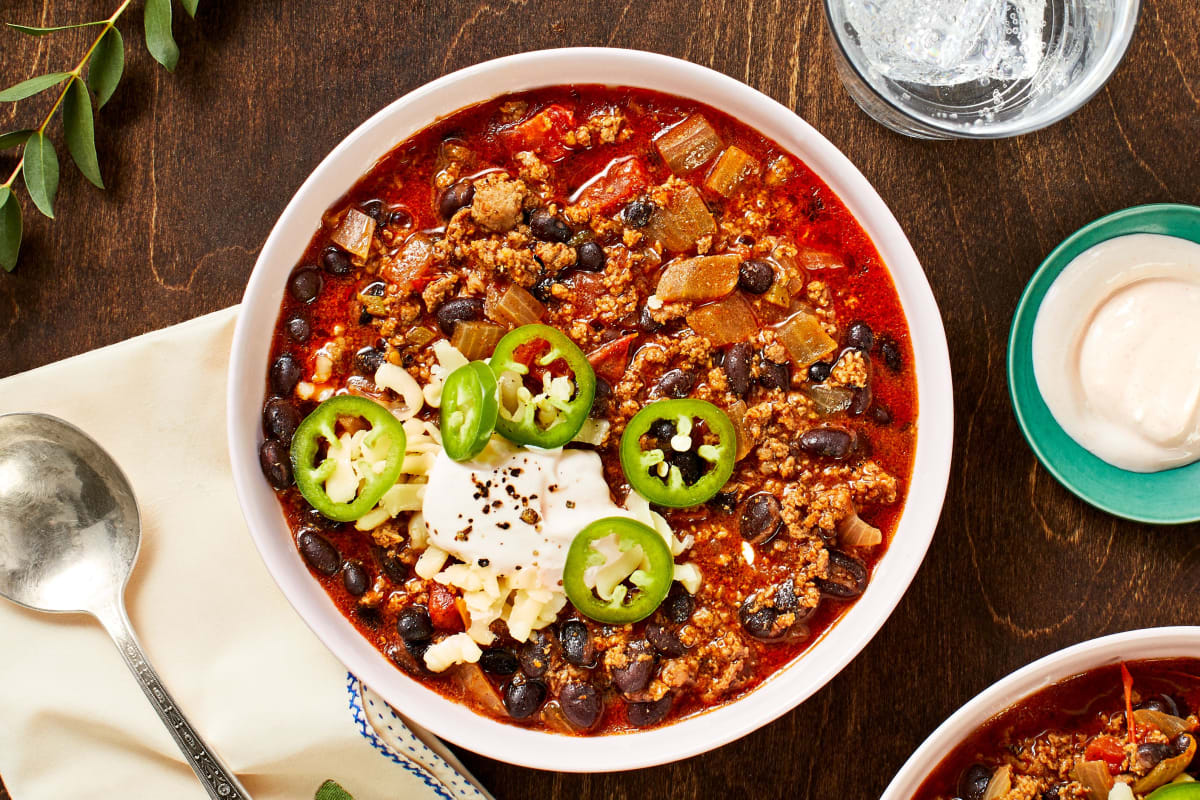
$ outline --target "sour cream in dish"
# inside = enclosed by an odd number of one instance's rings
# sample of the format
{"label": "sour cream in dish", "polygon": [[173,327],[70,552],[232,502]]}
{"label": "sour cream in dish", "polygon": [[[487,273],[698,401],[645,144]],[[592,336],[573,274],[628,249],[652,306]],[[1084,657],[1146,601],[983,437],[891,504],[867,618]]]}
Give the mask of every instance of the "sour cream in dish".
{"label": "sour cream in dish", "polygon": [[1048,291],[1038,311],[1033,334],[1033,364],[1039,390],[1058,424],[1080,445],[1108,463],[1133,472],[1157,472],[1200,460],[1200,244],[1176,237],[1154,234],[1133,234],[1107,240],[1081,253],[1065,268]]}

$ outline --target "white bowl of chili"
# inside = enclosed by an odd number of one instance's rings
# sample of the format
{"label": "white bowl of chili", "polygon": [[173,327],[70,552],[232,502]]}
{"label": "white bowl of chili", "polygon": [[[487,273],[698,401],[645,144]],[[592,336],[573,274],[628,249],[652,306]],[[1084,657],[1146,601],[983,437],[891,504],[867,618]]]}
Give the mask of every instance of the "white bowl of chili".
{"label": "white bowl of chili", "polygon": [[[229,440],[233,473],[248,526],[267,567],[290,602],[331,651],[359,677],[412,720],[451,742],[495,759],[531,767],[564,771],[601,772],[652,766],[698,754],[738,738],[784,714],[825,685],[868,643],[895,607],[921,563],[936,526],[947,486],[951,453],[953,404],[948,349],[939,311],[917,257],[893,215],[871,185],[840,151],[786,107],[726,75],[677,59],[651,53],[599,48],[578,48],[525,53],[470,67],[427,84],[381,110],[338,145],[297,191],[270,234],[249,281],[234,340],[228,392]],[[877,563],[866,591],[807,651],[741,698],[661,727],[608,736],[565,736],[498,722],[444,697],[398,669],[340,613],[299,556],[289,526],[260,469],[258,453],[268,358],[288,277],[327,208],[398,143],[431,123],[460,109],[511,92],[565,84],[594,84],[651,89],[700,101],[750,125],[805,163],[840,199],[862,227],[890,272],[909,330],[921,416],[907,500],[887,552]]]}
{"label": "white bowl of chili", "polygon": [[[942,796],[941,783],[958,780],[965,769],[989,755],[990,737],[982,728],[995,724],[997,735],[1007,735],[1007,731],[1017,729],[1034,733],[1057,732],[1057,725],[1068,725],[1065,729],[1074,733],[1077,722],[1063,723],[1067,718],[1082,718],[1121,710],[1123,702],[1107,703],[1115,708],[1098,708],[1092,704],[1097,682],[1087,678],[1098,669],[1130,662],[1188,659],[1192,669],[1200,666],[1200,627],[1182,626],[1133,630],[1086,641],[1050,654],[1006,676],[977,695],[948,717],[908,759],[885,791],[880,800],[919,800]],[[1117,669],[1108,669],[1102,677],[1110,694],[1120,694],[1121,677]],[[1153,663],[1133,666],[1133,689],[1138,689],[1139,677],[1150,679],[1155,671]],[[1192,692],[1200,681],[1200,675],[1191,674]]]}

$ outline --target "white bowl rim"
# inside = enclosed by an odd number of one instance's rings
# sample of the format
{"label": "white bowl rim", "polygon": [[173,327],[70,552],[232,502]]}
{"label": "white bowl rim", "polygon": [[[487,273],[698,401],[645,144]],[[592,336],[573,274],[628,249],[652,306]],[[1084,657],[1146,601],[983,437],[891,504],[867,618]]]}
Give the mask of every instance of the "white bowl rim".
{"label": "white bowl rim", "polygon": [[[249,279],[232,346],[227,397],[230,458],[239,500],[249,529],[266,566],[293,607],[331,651],[363,681],[414,722],[460,746],[495,759],[527,767],[570,772],[618,771],[668,763],[724,745],[779,717],[819,690],[862,650],[893,611],[914,576],[933,537],[948,484],[952,445],[953,407],[949,354],[940,312],[912,246],[878,193],[841,152],[788,108],[731,77],[699,65],[656,53],[608,48],[564,48],[523,53],[478,64],[444,76],[405,95],[372,116],[331,151],[296,192],[269,235]],[[448,700],[399,671],[342,616],[300,560],[274,496],[261,477],[257,454],[268,351],[286,276],[299,259],[322,213],[393,146],[442,115],[507,92],[571,83],[643,87],[699,100],[743,120],[804,161],[841,199],[873,241],[891,275],[906,314],[915,361],[920,419],[910,492],[896,534],[863,596],[799,659],[738,700],[661,728],[609,736],[575,737],[546,733],[492,720]]]}
{"label": "white bowl rim", "polygon": [[1095,668],[1120,662],[1179,657],[1200,658],[1200,626],[1174,626],[1142,629],[1118,633],[1082,642],[1047,655],[1009,674],[975,696],[946,719],[906,761],[882,795],[880,800],[912,800],[914,792],[944,758],[969,735],[997,714],[1046,687]]}

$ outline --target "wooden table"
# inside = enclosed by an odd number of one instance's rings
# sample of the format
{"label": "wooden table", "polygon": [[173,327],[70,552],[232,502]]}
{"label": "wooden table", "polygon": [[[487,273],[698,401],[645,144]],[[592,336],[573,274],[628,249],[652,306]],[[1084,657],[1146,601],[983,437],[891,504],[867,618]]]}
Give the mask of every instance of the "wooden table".
{"label": "wooden table", "polygon": [[[534,772],[463,753],[464,762],[501,798],[621,798],[725,796],[876,798],[908,755],[945,716],[992,681],[1036,658],[1077,641],[1120,630],[1195,621],[1200,613],[1200,526],[1157,528],[1123,522],[1080,503],[1041,468],[1017,430],[1006,391],[1004,357],[1010,318],[1024,284],[1043,257],[1067,234],[1100,215],[1142,202],[1200,203],[1200,12],[1188,0],[1146,0],[1128,57],[1105,89],[1075,115],[1043,132],[999,142],[922,142],[891,134],[858,111],[836,79],[820,3],[704,0],[408,3],[247,2],[204,0],[198,20],[175,22],[183,57],[174,76],[156,67],[141,47],[140,14],[123,24],[129,45],[126,81],[100,116],[97,139],[108,191],[92,189],[65,159],[56,223],[27,214],[27,244],[20,269],[0,280],[0,376],[28,369],[236,303],[266,235],[292,193],[323,156],[367,116],[408,90],[459,67],[514,52],[567,45],[607,45],[661,51],[716,68],[756,87],[794,109],[847,153],[890,204],[924,264],[945,319],[955,377],[957,432],[953,472],[943,517],[926,562],[890,621],[853,663],[804,705],[748,737],[700,758],[637,773],[584,776]],[[73,32],[36,40],[0,33],[0,74],[4,83],[75,63],[85,38]],[[57,4],[8,0],[2,19],[46,24],[107,16],[117,0]],[[45,99],[0,108],[0,130],[23,127],[44,113]],[[12,151],[0,155],[0,171],[9,174]]]}

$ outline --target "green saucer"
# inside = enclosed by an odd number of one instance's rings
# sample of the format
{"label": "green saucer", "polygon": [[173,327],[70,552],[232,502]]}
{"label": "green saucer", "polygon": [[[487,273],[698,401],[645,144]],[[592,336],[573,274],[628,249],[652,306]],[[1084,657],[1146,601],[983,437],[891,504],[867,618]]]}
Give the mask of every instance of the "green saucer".
{"label": "green saucer", "polygon": [[1069,490],[1098,509],[1130,520],[1158,524],[1181,524],[1200,520],[1200,462],[1158,473],[1135,473],[1112,466],[1081,447],[1058,425],[1039,392],[1032,363],[1032,341],[1035,319],[1046,292],[1065,267],[1082,252],[1099,243],[1123,235],[1139,233],[1165,234],[1200,243],[1200,207],[1172,204],[1152,204],[1125,209],[1096,220],[1071,235],[1049,254],[1030,280],[1020,300],[1012,323],[1008,351],[1008,383],[1016,417],[1028,442],[1044,467]]}

